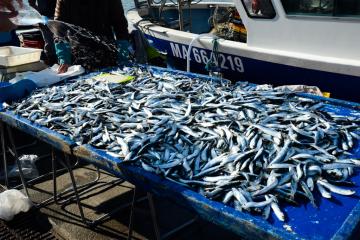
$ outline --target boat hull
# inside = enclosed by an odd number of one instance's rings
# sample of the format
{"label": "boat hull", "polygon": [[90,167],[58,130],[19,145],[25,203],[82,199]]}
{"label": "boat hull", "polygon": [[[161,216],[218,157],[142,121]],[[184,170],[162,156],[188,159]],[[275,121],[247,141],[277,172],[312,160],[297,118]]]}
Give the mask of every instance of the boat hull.
{"label": "boat hull", "polygon": [[[348,100],[356,102],[360,102],[360,77],[349,75],[298,67],[266,61],[260,60],[253,58],[242,56],[240,51],[233,50],[235,54],[231,54],[219,51],[219,69],[223,77],[235,81],[247,81],[259,84],[271,84],[275,86],[284,85],[295,85],[299,84],[318,87],[324,92],[329,92],[333,98]],[[151,34],[145,34],[155,48],[159,50],[167,53],[169,66],[181,70],[186,70],[186,62],[189,45],[175,41],[171,41],[158,38]],[[191,72],[204,73],[208,73],[205,67],[213,49],[202,48],[195,46],[190,49],[190,67]]]}

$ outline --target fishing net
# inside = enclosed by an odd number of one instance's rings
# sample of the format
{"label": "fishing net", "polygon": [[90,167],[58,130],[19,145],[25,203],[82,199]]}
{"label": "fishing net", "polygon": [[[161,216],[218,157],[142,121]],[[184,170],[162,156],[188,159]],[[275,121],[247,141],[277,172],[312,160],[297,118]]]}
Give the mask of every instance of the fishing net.
{"label": "fishing net", "polygon": [[117,60],[118,54],[116,46],[114,41],[111,41],[105,38],[99,41],[95,41],[98,39],[92,39],[82,36],[75,35],[67,36],[71,46],[73,58],[73,64],[77,65],[81,65],[88,70],[93,70],[109,66],[117,66]]}
{"label": "fishing net", "polygon": [[128,56],[127,49],[118,50],[115,40],[109,38],[105,36],[100,36],[86,29],[68,23],[57,21],[49,21],[49,25],[50,30],[54,33],[56,42],[69,42],[71,47],[72,56],[73,64],[77,65],[81,65],[88,70],[93,71],[102,68],[117,65],[117,61],[119,54],[126,56]]}

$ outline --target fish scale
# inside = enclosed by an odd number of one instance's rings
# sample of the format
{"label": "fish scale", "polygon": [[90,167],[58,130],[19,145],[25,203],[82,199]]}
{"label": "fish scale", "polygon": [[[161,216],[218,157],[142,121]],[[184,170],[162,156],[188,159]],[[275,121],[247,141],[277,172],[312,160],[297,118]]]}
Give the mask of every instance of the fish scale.
{"label": "fish scale", "polygon": [[261,90],[256,86],[245,83],[230,84],[227,80],[215,81],[166,72],[152,73],[142,66],[115,70],[113,74],[131,75],[137,78],[126,84],[115,84],[92,78],[68,82],[62,85],[37,90],[29,97],[18,103],[14,103],[7,108],[28,119],[69,137],[79,144],[88,144],[103,150],[116,157],[122,158],[137,166],[197,191],[207,197],[217,201],[222,201],[238,210],[267,216],[270,210],[283,222],[287,218],[280,208],[284,202],[301,202],[305,197],[315,205],[313,191],[318,190],[324,198],[329,198],[333,194],[352,195],[354,191],[336,185],[342,182],[346,182],[359,164],[359,160],[349,156],[349,152],[359,139],[359,118],[345,117],[326,112],[322,103],[318,101],[297,96],[289,92],[282,92],[271,89]]}

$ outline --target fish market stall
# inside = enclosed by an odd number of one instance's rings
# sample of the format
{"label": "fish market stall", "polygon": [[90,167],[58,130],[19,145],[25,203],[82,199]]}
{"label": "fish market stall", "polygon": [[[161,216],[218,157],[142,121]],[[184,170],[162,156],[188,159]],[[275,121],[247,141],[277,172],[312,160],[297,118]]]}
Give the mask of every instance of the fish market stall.
{"label": "fish market stall", "polygon": [[244,83],[232,84],[226,81],[198,75],[155,68],[134,67],[110,71],[113,76],[134,76],[121,84],[91,75],[59,85],[39,90],[24,100],[7,107],[0,115],[0,120],[10,125],[41,139],[60,150],[68,151],[72,154],[98,166],[148,191],[170,199],[196,212],[203,218],[247,238],[298,239],[350,239],[359,231],[360,219],[359,185],[360,148],[359,143],[360,105],[301,94],[276,91],[272,89],[259,90],[256,85]]}

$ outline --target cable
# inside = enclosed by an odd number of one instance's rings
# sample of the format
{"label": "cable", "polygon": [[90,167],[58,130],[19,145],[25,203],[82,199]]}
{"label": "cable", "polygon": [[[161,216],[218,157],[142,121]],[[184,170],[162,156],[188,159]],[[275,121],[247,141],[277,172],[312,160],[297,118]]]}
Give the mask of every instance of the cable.
{"label": "cable", "polygon": [[209,38],[215,40],[213,39],[218,39],[218,37],[212,34],[207,33],[203,34],[200,34],[195,36],[190,43],[188,48],[187,55],[187,70],[185,71],[190,72],[190,57],[191,49],[195,41],[199,40],[201,38]]}

